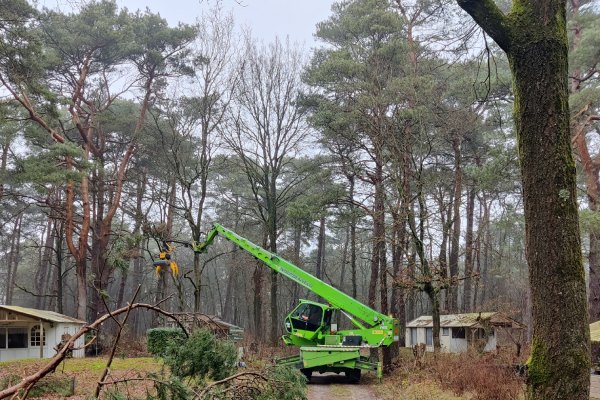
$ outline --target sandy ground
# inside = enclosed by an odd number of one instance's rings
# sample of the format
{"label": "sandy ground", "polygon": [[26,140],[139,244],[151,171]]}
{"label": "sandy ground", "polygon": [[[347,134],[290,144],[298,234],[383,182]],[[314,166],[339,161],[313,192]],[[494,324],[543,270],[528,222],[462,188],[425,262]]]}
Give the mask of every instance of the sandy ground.
{"label": "sandy ground", "polygon": [[590,391],[591,399],[600,399],[600,375],[591,375],[591,384]]}
{"label": "sandy ground", "polygon": [[345,378],[343,374],[339,375],[335,374],[314,374],[308,386],[308,400],[331,400],[335,399],[354,400],[377,400],[379,399],[370,388],[370,384],[364,382],[357,384],[350,384],[345,382]]}

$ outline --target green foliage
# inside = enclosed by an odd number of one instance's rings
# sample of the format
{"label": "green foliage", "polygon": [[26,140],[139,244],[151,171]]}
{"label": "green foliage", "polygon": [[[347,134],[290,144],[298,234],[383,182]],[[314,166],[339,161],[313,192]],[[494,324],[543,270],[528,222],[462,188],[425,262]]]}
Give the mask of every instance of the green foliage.
{"label": "green foliage", "polygon": [[579,214],[580,220],[580,228],[582,233],[595,234],[600,233],[600,213],[589,209],[582,209]]}
{"label": "green foliage", "polygon": [[154,386],[156,390],[156,396],[148,393],[146,399],[149,400],[185,400],[189,399],[191,394],[190,391],[182,381],[178,377],[172,376],[167,379],[169,380],[164,380],[164,370],[160,374],[152,373],[147,376],[151,379],[154,379]]}
{"label": "green foliage", "polygon": [[263,391],[257,398],[257,400],[301,400],[306,399],[306,377],[297,369],[284,366],[275,366],[267,371],[269,383]]}
{"label": "green foliage", "polygon": [[170,346],[179,346],[185,342],[185,335],[181,329],[177,328],[155,328],[147,331],[147,348],[150,353],[156,356],[165,356]]}
{"label": "green foliage", "polygon": [[164,356],[165,363],[171,370],[174,375],[180,378],[187,378],[196,379],[201,382],[207,378],[217,380],[222,379],[232,374],[236,370],[237,351],[232,342],[217,339],[209,330],[202,329],[193,333],[187,340],[183,341],[178,340],[170,342]]}
{"label": "green foliage", "polygon": [[168,381],[164,382],[157,382],[155,386],[157,393],[155,397],[150,395],[149,394],[146,399],[151,400],[155,399],[160,400],[184,400],[188,399],[190,393],[187,387],[176,377],[171,377]]}
{"label": "green foliage", "polygon": [[125,233],[115,237],[112,243],[112,247],[108,256],[108,264],[112,266],[114,269],[118,269],[124,271],[128,270],[130,260],[137,256],[138,252],[137,251],[138,244],[141,240],[141,236],[138,234],[129,234]]}
{"label": "green foliage", "polygon": [[22,378],[18,375],[14,374],[8,374],[0,378],[0,390],[3,390],[20,382]]}
{"label": "green foliage", "polygon": [[585,27],[580,33],[579,41],[576,47],[573,45],[574,35],[571,35],[570,40],[571,50],[569,53],[569,65],[572,70],[578,70],[587,71],[591,69],[595,69],[600,57],[600,18],[594,7],[587,9],[582,9],[577,17],[569,19],[568,26],[570,32],[574,31],[576,26]]}

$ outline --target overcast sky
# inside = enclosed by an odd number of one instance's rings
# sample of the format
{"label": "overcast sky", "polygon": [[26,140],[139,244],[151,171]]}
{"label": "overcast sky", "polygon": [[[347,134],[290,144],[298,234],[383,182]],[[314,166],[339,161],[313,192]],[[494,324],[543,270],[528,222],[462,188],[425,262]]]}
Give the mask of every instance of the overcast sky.
{"label": "overcast sky", "polygon": [[[234,13],[237,25],[250,27],[254,36],[266,42],[270,41],[277,36],[284,38],[289,35],[292,42],[304,43],[307,48],[315,46],[313,35],[315,31],[315,25],[329,17],[331,5],[335,0],[221,0],[222,7],[226,10],[231,9]],[[170,24],[174,25],[179,22],[193,23],[201,13],[216,4],[218,0],[117,0],[118,4],[126,7],[131,11],[148,8],[166,18]],[[79,0],[38,0],[40,4],[50,8],[59,6],[62,11],[68,11],[72,6],[82,2]]]}

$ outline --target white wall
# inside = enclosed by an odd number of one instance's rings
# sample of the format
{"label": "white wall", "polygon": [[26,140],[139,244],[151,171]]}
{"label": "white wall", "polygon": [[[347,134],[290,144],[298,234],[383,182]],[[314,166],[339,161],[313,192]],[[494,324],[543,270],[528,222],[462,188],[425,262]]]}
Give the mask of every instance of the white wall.
{"label": "white wall", "polygon": [[[444,336],[442,328],[440,328],[440,339],[441,351],[444,352],[459,353],[468,351],[468,343],[467,338],[452,338],[452,329],[450,328],[447,336]],[[412,347],[417,344],[422,343],[426,343],[426,328],[424,327],[413,328],[407,327],[406,330],[406,347]],[[496,351],[496,334],[489,337],[485,347],[484,346],[484,351]],[[417,329],[417,339],[415,343],[412,343],[411,329]],[[434,350],[433,346],[426,346],[426,351],[433,352]]]}
{"label": "white wall", "polygon": [[[67,333],[74,335],[81,327],[81,325],[70,323],[54,323],[52,328],[49,323],[46,322],[43,324],[46,338],[43,354],[43,358],[52,358],[56,353],[54,348],[61,340],[62,334]],[[31,346],[31,328],[40,323],[38,322],[27,322],[19,321],[18,325],[16,324],[8,326],[10,327],[27,328],[28,333],[27,344],[28,348],[12,349],[0,349],[0,361],[6,361],[15,359],[40,358],[40,346]],[[73,357],[77,358],[84,357],[84,349],[73,351]],[[84,344],[84,338],[80,337],[75,344],[75,348],[82,348]],[[7,325],[2,325],[0,328],[5,328]]]}

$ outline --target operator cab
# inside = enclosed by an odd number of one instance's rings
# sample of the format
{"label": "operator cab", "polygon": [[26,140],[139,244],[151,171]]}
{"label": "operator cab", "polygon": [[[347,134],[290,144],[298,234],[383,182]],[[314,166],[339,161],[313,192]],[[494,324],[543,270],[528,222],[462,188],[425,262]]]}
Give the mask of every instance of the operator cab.
{"label": "operator cab", "polygon": [[288,333],[295,333],[299,331],[306,331],[304,337],[308,339],[311,335],[310,333],[316,333],[320,331],[325,332],[329,332],[333,310],[332,308],[327,305],[314,302],[307,300],[300,300],[300,304],[286,317],[285,325]]}

